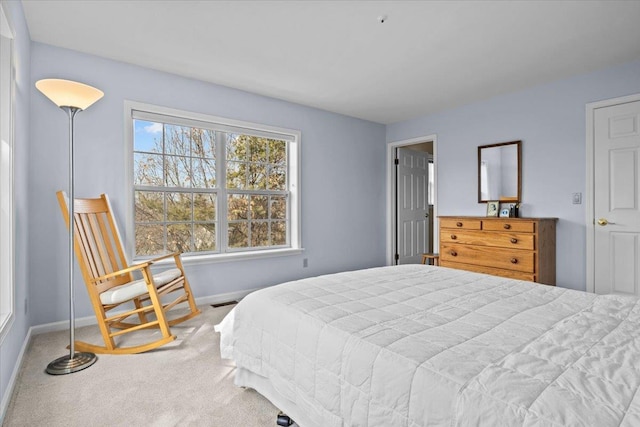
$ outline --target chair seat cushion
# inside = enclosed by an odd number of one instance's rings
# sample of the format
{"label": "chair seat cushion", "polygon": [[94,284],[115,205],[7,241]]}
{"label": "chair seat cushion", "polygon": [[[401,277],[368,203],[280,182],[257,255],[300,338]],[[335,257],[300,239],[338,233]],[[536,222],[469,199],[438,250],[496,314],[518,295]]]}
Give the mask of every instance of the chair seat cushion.
{"label": "chair seat cushion", "polygon": [[[100,299],[103,304],[117,304],[145,294],[147,291],[147,287],[144,279],[139,279],[123,285],[112,288],[100,294]],[[181,269],[175,268],[152,275],[157,288],[174,280],[182,275]]]}

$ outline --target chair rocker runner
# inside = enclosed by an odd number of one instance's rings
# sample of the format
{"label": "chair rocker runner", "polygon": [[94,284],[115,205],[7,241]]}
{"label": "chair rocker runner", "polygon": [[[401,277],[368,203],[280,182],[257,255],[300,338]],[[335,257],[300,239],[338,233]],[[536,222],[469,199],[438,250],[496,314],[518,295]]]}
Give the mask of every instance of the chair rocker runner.
{"label": "chair rocker runner", "polygon": [[[75,199],[74,208],[75,243],[74,248],[105,345],[101,346],[75,340],[76,349],[95,353],[118,354],[128,354],[144,352],[156,348],[172,341],[176,338],[170,331],[170,326],[183,322],[200,314],[184,271],[179,253],[168,254],[152,260],[129,266],[127,262],[107,194],[102,194],[99,199]],[[115,338],[127,333],[141,330],[147,328],[159,328],[162,336],[154,341],[132,346],[117,346]],[[158,261],[167,258],[174,258],[175,267],[155,274],[151,273],[151,266]],[[67,228],[69,226],[68,196],[62,191],[58,191],[57,197]],[[188,302],[189,312],[181,317],[168,319],[167,312],[182,302]],[[179,292],[178,297],[167,303],[162,303],[162,297],[175,292]],[[137,322],[126,319],[132,316],[137,316]],[[114,308],[119,308],[115,313],[107,315]],[[138,272],[141,278],[134,278],[134,272]]]}

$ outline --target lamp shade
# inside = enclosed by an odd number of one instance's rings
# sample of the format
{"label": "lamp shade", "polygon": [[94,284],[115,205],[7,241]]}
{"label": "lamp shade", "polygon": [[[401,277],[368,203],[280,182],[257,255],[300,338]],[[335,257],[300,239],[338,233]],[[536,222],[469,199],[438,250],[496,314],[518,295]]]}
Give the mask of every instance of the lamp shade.
{"label": "lamp shade", "polygon": [[103,97],[104,93],[100,90],[88,85],[82,83],[60,79],[44,79],[36,82],[35,87],[40,91],[59,107],[72,107],[84,110]]}

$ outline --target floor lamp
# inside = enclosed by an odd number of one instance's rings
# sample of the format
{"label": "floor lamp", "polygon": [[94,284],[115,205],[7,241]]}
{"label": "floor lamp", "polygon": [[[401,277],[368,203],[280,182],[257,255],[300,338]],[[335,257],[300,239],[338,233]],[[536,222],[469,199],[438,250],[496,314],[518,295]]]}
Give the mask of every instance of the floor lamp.
{"label": "floor lamp", "polygon": [[69,244],[69,264],[68,268],[69,284],[70,340],[70,353],[49,363],[46,369],[47,374],[57,375],[68,374],[87,368],[96,362],[97,358],[95,354],[87,352],[75,352],[74,281],[74,186],[74,118],[76,113],[87,108],[103,97],[104,93],[97,89],[81,83],[58,79],[45,79],[36,82],[36,88],[60,108],[68,114],[69,120],[69,214],[68,234]]}

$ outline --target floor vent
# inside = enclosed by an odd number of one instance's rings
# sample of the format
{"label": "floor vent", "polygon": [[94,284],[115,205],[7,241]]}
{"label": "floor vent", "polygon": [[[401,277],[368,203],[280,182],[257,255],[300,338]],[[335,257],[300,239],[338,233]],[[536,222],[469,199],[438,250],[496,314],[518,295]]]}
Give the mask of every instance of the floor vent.
{"label": "floor vent", "polygon": [[231,305],[237,304],[237,301],[227,301],[229,302],[225,302],[216,304],[211,304],[211,306],[215,308]]}

